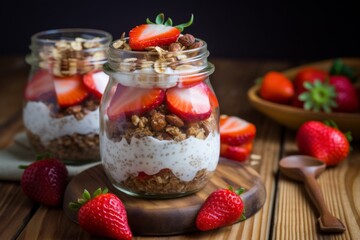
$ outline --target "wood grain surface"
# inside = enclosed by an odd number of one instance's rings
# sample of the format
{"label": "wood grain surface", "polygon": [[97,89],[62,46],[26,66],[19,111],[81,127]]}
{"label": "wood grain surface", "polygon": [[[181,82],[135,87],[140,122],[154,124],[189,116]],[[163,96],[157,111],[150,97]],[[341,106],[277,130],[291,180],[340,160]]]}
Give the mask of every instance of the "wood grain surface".
{"label": "wood grain surface", "polygon": [[124,204],[127,212],[129,224],[133,233],[137,235],[172,235],[192,232],[196,231],[195,220],[198,212],[205,199],[215,190],[221,188],[226,188],[230,185],[235,189],[242,187],[247,191],[241,195],[245,206],[245,216],[248,218],[255,214],[264,204],[266,197],[265,187],[257,172],[247,165],[224,159],[220,159],[217,169],[207,185],[199,191],[188,196],[171,199],[163,199],[157,200],[132,197],[125,194],[115,189],[108,179],[101,164],[86,170],[73,178],[66,188],[63,207],[65,214],[74,221],[77,221],[76,212],[68,208],[68,204],[75,201],[82,196],[84,189],[93,192],[100,187],[103,189],[106,187],[120,198]]}
{"label": "wood grain surface", "polygon": [[[360,239],[360,142],[352,142],[353,150],[347,160],[338,166],[328,169],[320,176],[318,180],[323,190],[326,203],[332,213],[344,221],[347,231],[342,234],[324,234],[319,231],[316,221],[318,216],[316,210],[307,198],[303,185],[287,179],[278,172],[278,161],[284,156],[298,153],[294,140],[295,132],[282,127],[255,110],[248,102],[246,94],[248,89],[254,84],[254,80],[270,70],[282,71],[306,62],[259,60],[211,59],[216,68],[215,72],[211,77],[211,81],[220,104],[220,110],[222,114],[235,115],[254,123],[257,129],[252,158],[248,164],[257,171],[263,182],[267,193],[267,198],[262,208],[255,214],[246,220],[230,226],[207,232],[199,232],[165,237],[155,236],[134,236],[138,240],[174,240],[197,239],[215,240],[252,239],[256,240],[271,239],[289,240],[294,239],[304,240]],[[0,239],[23,239],[27,240],[40,239],[98,239],[91,236],[83,230],[66,216],[62,208],[48,208],[34,203],[23,195],[19,182],[0,181]],[[0,56],[0,147],[4,147],[11,143],[13,135],[22,130],[21,112],[23,91],[29,67],[25,64],[23,56]]]}

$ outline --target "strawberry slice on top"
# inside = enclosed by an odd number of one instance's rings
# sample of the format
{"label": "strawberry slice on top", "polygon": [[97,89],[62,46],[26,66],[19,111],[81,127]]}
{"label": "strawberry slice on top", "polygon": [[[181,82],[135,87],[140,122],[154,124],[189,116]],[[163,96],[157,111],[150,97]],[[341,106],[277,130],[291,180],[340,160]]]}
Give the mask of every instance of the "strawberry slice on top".
{"label": "strawberry slice on top", "polygon": [[51,97],[55,96],[55,89],[52,75],[46,70],[40,69],[42,70],[37,71],[28,82],[25,89],[25,99],[31,101],[47,100]]}
{"label": "strawberry slice on top", "polygon": [[169,110],[173,113],[179,116],[185,120],[190,122],[204,120],[208,118],[211,114],[212,110],[211,102],[210,101],[208,88],[206,84],[202,82],[190,88],[182,88],[174,87],[167,90],[166,95],[166,102]]}
{"label": "strawberry slice on top", "polygon": [[256,133],[256,129],[255,125],[244,120],[238,117],[234,116],[221,115],[220,118],[220,135],[221,143],[222,143],[234,146],[243,145],[243,144],[251,142],[254,138]]}
{"label": "strawberry slice on top", "polygon": [[102,71],[96,70],[97,71],[92,71],[83,76],[83,81],[85,85],[88,89],[97,99],[101,99],[109,80],[109,76]]}
{"label": "strawberry slice on top", "polygon": [[162,25],[156,24],[143,24],[132,29],[129,33],[129,44],[132,50],[143,50],[148,47],[153,46],[161,46],[168,45],[176,41],[180,34],[180,32],[177,28],[169,26]]}
{"label": "strawberry slice on top", "polygon": [[72,76],[57,78],[59,77],[53,77],[54,79],[55,90],[57,98],[58,103],[60,107],[67,107],[72,106],[81,102],[88,96],[88,91],[84,84],[80,75],[72,75]]}
{"label": "strawberry slice on top", "polygon": [[148,47],[155,46],[165,46],[170,44],[176,41],[183,29],[191,25],[193,21],[193,14],[189,22],[175,26],[172,26],[173,23],[170,17],[165,21],[163,12],[156,16],[155,22],[152,22],[148,19],[146,20],[147,24],[143,24],[136,27],[129,31],[129,44],[132,50],[143,50]]}
{"label": "strawberry slice on top", "polygon": [[107,109],[107,113],[110,120],[115,120],[123,116],[129,117],[134,114],[141,114],[147,111],[149,111],[159,106],[163,102],[165,95],[164,90],[154,88],[150,89],[144,88],[128,87],[118,84],[114,94]]}

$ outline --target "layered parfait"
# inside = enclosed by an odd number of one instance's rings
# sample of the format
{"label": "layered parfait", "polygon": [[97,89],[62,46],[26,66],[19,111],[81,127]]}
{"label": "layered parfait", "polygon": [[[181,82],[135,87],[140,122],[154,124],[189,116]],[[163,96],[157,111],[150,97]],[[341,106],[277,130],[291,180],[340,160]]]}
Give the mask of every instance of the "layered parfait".
{"label": "layered parfait", "polygon": [[163,14],[158,14],[155,23],[149,22],[136,27],[129,32],[129,38],[122,37],[114,42],[110,47],[108,63],[104,67],[106,73],[110,75],[110,81],[104,94],[101,107],[101,125],[100,146],[102,162],[105,170],[113,185],[122,191],[135,196],[163,198],[180,196],[190,194],[204,187],[215,170],[218,162],[220,142],[218,124],[218,118],[219,112],[217,99],[210,85],[209,76],[214,70],[213,65],[206,61],[209,53],[205,42],[189,34],[181,34],[182,29],[192,24],[193,16],[187,23],[176,26],[172,26],[171,18],[165,21]]}
{"label": "layered parfait", "polygon": [[107,33],[99,30],[81,29],[61,29],[41,32],[33,36],[31,45],[32,53],[26,59],[32,66],[27,86],[24,93],[25,101],[23,111],[23,120],[29,141],[37,153],[49,153],[53,156],[64,160],[83,161],[99,160],[99,106],[101,98],[108,81],[108,76],[103,72],[102,67],[107,58],[107,49],[112,37]]}

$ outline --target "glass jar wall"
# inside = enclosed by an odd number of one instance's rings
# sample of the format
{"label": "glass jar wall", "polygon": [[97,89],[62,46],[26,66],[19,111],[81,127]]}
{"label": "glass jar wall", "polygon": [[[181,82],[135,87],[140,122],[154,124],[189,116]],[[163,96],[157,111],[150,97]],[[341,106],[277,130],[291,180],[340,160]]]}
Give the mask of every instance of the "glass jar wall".
{"label": "glass jar wall", "polygon": [[195,40],[199,43],[197,48],[177,51],[171,51],[156,47],[146,51],[131,51],[125,48],[119,49],[113,47],[125,43],[126,39],[121,39],[110,45],[108,62],[104,66],[105,72],[111,77],[103,97],[101,105],[101,111],[100,148],[103,167],[113,185],[119,190],[131,195],[149,198],[167,198],[183,196],[196,192],[204,187],[215,170],[218,163],[220,144],[218,120],[219,114],[219,105],[210,83],[209,76],[214,70],[214,66],[206,60],[209,54],[205,42],[199,39]]}
{"label": "glass jar wall", "polygon": [[62,160],[78,162],[99,160],[99,109],[100,99],[108,81],[108,77],[102,70],[102,66],[106,62],[108,46],[111,41],[111,35],[103,31],[91,29],[60,29],[41,32],[31,36],[31,52],[26,59],[31,66],[31,70],[25,90],[24,97],[23,120],[29,141],[37,153],[47,153]]}

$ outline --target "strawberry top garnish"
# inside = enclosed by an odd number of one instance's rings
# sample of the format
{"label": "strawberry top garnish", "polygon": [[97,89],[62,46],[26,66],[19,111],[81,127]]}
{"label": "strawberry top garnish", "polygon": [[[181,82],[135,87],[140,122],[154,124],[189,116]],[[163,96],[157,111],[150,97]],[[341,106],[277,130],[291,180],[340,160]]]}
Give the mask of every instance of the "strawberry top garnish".
{"label": "strawberry top garnish", "polygon": [[143,24],[132,29],[129,33],[129,44],[132,50],[143,50],[148,47],[155,46],[162,46],[169,45],[177,40],[180,34],[184,28],[190,26],[193,21],[193,16],[192,14],[190,20],[186,23],[181,24],[173,27],[173,23],[170,17],[165,22],[164,14],[160,12],[157,16],[154,23],[148,19],[146,20],[147,24]]}

